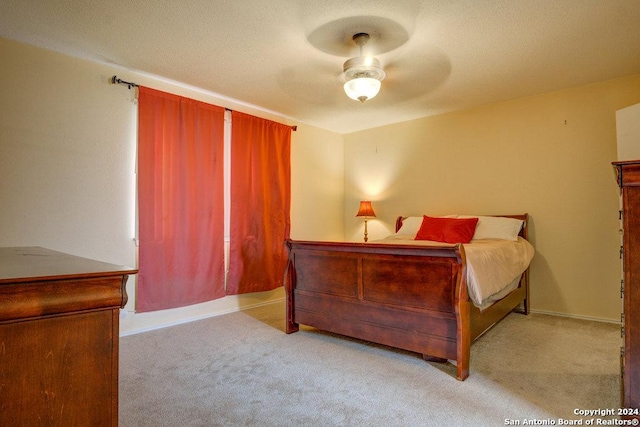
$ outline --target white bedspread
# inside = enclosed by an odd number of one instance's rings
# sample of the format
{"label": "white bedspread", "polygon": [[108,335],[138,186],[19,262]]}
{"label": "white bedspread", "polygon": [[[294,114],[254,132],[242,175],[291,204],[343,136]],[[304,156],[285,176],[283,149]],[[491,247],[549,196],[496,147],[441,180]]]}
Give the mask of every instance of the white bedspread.
{"label": "white bedspread", "polygon": [[[503,240],[474,240],[470,243],[463,244],[467,261],[467,283],[469,295],[472,302],[482,310],[496,300],[504,296],[506,291],[517,287],[519,278],[529,265],[534,255],[534,247],[526,240],[518,236],[518,242]],[[455,246],[451,244],[429,241],[413,240],[413,236],[395,234],[383,239],[374,241],[370,243],[399,244],[406,244],[426,246]]]}

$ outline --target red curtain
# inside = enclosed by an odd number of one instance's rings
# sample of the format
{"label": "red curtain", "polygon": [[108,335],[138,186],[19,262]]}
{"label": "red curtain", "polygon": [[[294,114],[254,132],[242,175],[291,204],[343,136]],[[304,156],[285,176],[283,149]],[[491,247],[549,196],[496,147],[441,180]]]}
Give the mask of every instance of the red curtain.
{"label": "red curtain", "polygon": [[223,158],[224,108],[143,87],[139,87],[138,198],[139,208],[139,261],[137,311],[143,312],[179,307],[224,297],[224,231]]}
{"label": "red curtain", "polygon": [[281,286],[288,256],[283,241],[289,237],[290,225],[290,149],[291,127],[234,111],[232,115],[231,150],[231,171],[230,192],[231,196],[230,217],[230,238],[229,271],[227,281],[227,291],[229,295],[271,290]]}

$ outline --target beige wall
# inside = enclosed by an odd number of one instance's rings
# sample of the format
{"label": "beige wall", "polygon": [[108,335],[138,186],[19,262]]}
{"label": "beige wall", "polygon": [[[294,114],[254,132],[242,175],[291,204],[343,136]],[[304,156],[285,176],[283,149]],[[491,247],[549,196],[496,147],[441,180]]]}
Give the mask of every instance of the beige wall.
{"label": "beige wall", "polygon": [[344,145],[342,135],[305,125],[300,125],[292,138],[292,179],[291,238],[299,240],[316,240],[339,241],[344,240],[344,223],[342,214],[344,207]]}
{"label": "beige wall", "polygon": [[620,267],[617,211],[619,200],[611,162],[616,159],[616,110],[640,102],[640,75],[506,102],[471,110],[411,121],[347,135],[345,139],[345,235],[348,240],[361,240],[363,223],[354,217],[360,199],[370,198],[379,218],[369,223],[370,238],[380,238],[392,230],[396,215],[446,214],[453,213],[478,214],[505,214],[526,212],[530,214],[530,237],[537,250],[531,269],[531,298],[533,309],[601,319],[620,320]]}
{"label": "beige wall", "polygon": [[[0,38],[0,79],[3,85],[0,106],[0,246],[40,246],[114,263],[136,266],[135,225],[135,161],[137,110],[133,92],[122,86],[109,85],[108,80],[114,74],[126,80],[284,123],[299,125],[292,137],[292,237],[310,239],[343,239],[343,136],[232,102],[199,89],[104,64],[82,60]],[[133,314],[135,299],[135,277],[128,282],[129,303],[121,327],[123,333],[225,312],[283,297],[282,291],[228,298],[190,307],[153,313]]]}
{"label": "beige wall", "polygon": [[640,104],[636,104],[623,109],[616,111],[617,137],[617,160],[621,161],[634,160],[640,159]]}

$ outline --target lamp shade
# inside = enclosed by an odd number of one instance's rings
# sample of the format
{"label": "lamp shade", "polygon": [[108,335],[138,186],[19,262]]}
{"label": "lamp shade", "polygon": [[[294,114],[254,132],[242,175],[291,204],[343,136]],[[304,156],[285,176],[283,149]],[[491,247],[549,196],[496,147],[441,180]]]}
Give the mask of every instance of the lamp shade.
{"label": "lamp shade", "polygon": [[349,98],[363,102],[376,96],[381,88],[381,81],[375,78],[367,77],[357,77],[347,81],[344,85],[345,92]]}
{"label": "lamp shade", "polygon": [[370,217],[375,218],[376,216],[371,204],[371,201],[361,201],[360,203],[359,210],[356,216],[357,217]]}

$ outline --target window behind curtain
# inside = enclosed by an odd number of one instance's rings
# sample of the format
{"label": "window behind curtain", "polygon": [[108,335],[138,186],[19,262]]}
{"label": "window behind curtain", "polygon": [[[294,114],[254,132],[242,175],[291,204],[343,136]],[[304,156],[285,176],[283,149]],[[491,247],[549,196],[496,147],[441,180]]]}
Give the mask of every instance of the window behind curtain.
{"label": "window behind curtain", "polygon": [[139,262],[137,308],[140,312],[174,308],[216,299],[224,296],[224,234],[223,155],[224,109],[216,106],[140,86],[139,101],[138,170],[139,236]]}
{"label": "window behind curtain", "polygon": [[289,237],[290,225],[290,149],[291,127],[234,111],[232,115],[231,150],[231,167],[230,190],[231,195],[229,272],[227,280],[227,295],[271,290],[281,286],[288,256],[283,241]]}

